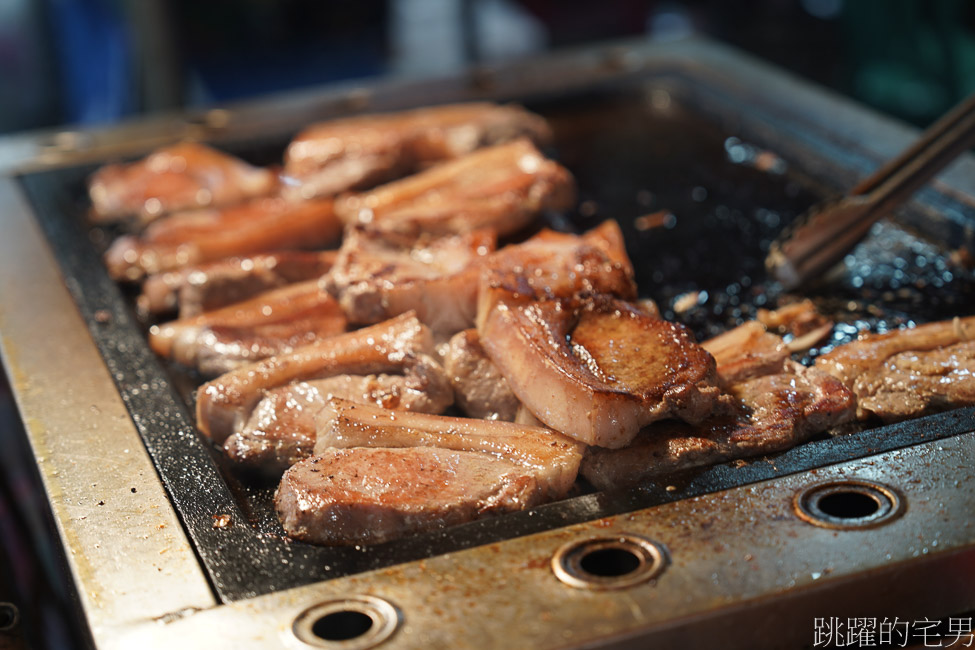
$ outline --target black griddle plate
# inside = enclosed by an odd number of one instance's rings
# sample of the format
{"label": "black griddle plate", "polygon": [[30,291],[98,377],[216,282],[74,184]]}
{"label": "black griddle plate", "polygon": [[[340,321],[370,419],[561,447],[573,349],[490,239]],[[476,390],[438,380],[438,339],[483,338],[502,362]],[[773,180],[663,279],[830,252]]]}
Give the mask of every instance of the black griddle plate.
{"label": "black griddle plate", "polygon": [[[551,154],[574,172],[580,189],[580,207],[570,215],[548,215],[548,225],[578,232],[613,217],[622,225],[642,295],[656,300],[667,317],[687,324],[703,339],[753,317],[759,307],[774,307],[782,297],[765,276],[762,261],[770,240],[803,209],[841,184],[844,169],[871,167],[875,162],[800,129],[764,106],[688,75],[665,71],[634,82],[571,95],[521,101],[550,119],[557,137]],[[67,283],[220,599],[230,601],[608,516],[963,433],[975,427],[975,408],[833,438],[827,436],[773,457],[688,471],[637,489],[610,494],[580,488],[576,497],[530,510],[367,548],[323,548],[287,540],[272,510],[273,486],[254,484],[234,474],[221,452],[195,431],[191,400],[200,377],[155,358],[145,341],[148,325],[134,314],[134,293],[110,280],[99,256],[116,233],[86,226],[85,180],[95,165],[24,174],[19,178],[61,264]],[[973,313],[971,274],[951,267],[946,251],[887,223],[849,259],[848,271],[806,292],[824,312],[843,324],[823,349],[852,339],[861,327],[877,330]],[[219,144],[259,165],[279,160],[286,141],[270,147],[244,141]],[[694,307],[675,313],[674,300],[688,292],[699,292]],[[957,236],[954,223],[930,224],[940,236]],[[924,198],[930,204],[952,207],[952,198],[936,194]]]}

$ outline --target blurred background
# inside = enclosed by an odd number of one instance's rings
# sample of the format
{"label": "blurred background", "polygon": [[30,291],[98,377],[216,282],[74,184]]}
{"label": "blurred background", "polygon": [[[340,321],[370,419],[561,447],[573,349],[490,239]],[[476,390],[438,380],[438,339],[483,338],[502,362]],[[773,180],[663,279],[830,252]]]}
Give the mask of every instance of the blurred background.
{"label": "blurred background", "polygon": [[961,0],[760,0],[730,3],[719,0],[603,0],[595,6],[584,0],[181,0],[0,0],[0,133],[62,125],[106,124],[147,112],[220,104],[243,98],[347,80],[394,75],[444,75],[470,64],[523,57],[549,50],[620,38],[674,39],[696,34],[726,42],[916,125],[929,122],[975,83],[975,4]]}
{"label": "blurred background", "polygon": [[[358,79],[449,75],[469,65],[522,58],[558,49],[626,38],[680,39],[695,35],[722,41],[919,127],[927,124],[975,87],[975,3],[959,0],[759,0],[744,2],[705,0],[389,0],[0,0],[0,134],[65,126],[105,125],[155,112],[224,104],[242,99]],[[0,648],[85,648],[89,640],[77,617],[56,536],[8,387],[0,377]]]}

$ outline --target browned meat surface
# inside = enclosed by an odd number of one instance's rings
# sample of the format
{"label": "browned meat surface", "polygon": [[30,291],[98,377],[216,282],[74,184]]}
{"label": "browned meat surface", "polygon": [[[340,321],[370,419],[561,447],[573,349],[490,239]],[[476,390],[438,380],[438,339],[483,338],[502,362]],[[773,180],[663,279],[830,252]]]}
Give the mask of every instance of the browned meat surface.
{"label": "browned meat surface", "polygon": [[541,143],[548,140],[551,132],[543,119],[516,106],[501,106],[484,103],[470,103],[428,108],[389,114],[369,115],[325,122],[308,127],[293,140],[285,153],[285,173],[297,183],[286,191],[305,198],[333,195],[348,190],[363,189],[419,169],[425,165],[465,154],[486,145],[498,144],[524,136]]}
{"label": "browned meat surface", "polygon": [[361,227],[353,227],[348,229],[334,266],[322,281],[328,290],[337,297],[351,321],[362,324],[375,323],[411,310],[437,334],[448,335],[473,325],[477,306],[477,293],[481,264],[495,246],[494,232],[486,230],[442,237],[396,235],[392,233],[383,234]]}
{"label": "browned meat surface", "polygon": [[325,199],[297,202],[289,202],[279,198],[265,198],[227,208],[197,210],[172,214],[153,223],[139,236],[124,236],[117,239],[105,254],[105,262],[113,279],[138,281],[146,275],[156,274],[190,265],[236,256],[245,256],[274,250],[323,248],[336,242],[341,235],[342,225],[335,215],[332,201]]}
{"label": "browned meat surface", "polygon": [[782,338],[766,331],[764,326],[756,321],[749,321],[737,327],[702,343],[702,347],[714,356],[717,366],[717,373],[723,383],[732,384],[754,377],[781,372],[789,358],[789,352]]}
{"label": "browned meat surface", "polygon": [[459,233],[484,228],[492,228],[500,236],[514,233],[526,226],[543,210],[563,210],[572,205],[575,195],[574,182],[570,173],[559,164],[544,157],[529,140],[521,139],[511,143],[485,148],[411,176],[379,187],[369,192],[342,197],[336,201],[336,213],[347,223],[368,224],[377,229],[409,233]]}
{"label": "browned meat surface", "polygon": [[292,538],[311,543],[331,545],[376,544],[415,533],[445,528],[488,515],[517,511],[541,503],[543,495],[532,472],[514,463],[477,452],[437,449],[428,447],[384,448],[357,447],[348,449],[331,449],[298,463],[285,472],[275,495],[275,506],[285,531]]}
{"label": "browned meat surface", "polygon": [[315,454],[325,453],[329,448],[370,447],[432,447],[457,451],[474,451],[509,461],[530,470],[546,498],[555,499],[565,496],[575,481],[582,456],[583,445],[547,428],[511,423],[385,409],[373,404],[359,404],[334,398],[317,416],[318,430]]}
{"label": "browned meat surface", "polygon": [[686,327],[651,316],[629,303],[603,295],[590,298],[569,298],[538,301],[500,288],[483,288],[478,315],[478,330],[482,345],[522,403],[545,425],[588,444],[617,448],[628,444],[642,428],[655,420],[672,417],[699,423],[714,410],[719,394],[714,358],[695,342]]}
{"label": "browned meat surface", "polygon": [[445,369],[454,392],[456,404],[468,417],[492,420],[513,421],[521,404],[498,369],[487,355],[480,343],[476,329],[469,329],[458,333],[450,339],[444,360]]}
{"label": "browned meat surface", "polygon": [[864,334],[856,341],[838,347],[816,359],[816,367],[829,373],[843,381],[849,387],[853,387],[857,377],[884,364],[887,359],[898,353],[912,351],[916,352],[934,350],[961,342],[975,339],[975,316],[921,325],[916,327],[896,330],[881,334]]}
{"label": "browned meat surface", "polygon": [[882,364],[866,369],[854,380],[853,389],[858,401],[858,418],[877,417],[889,423],[959,407],[975,404],[975,341],[966,341],[930,350],[900,352],[885,359]]}
{"label": "browned meat surface", "polygon": [[547,500],[564,497],[575,481],[581,457],[581,445],[546,428],[398,411],[333,398],[317,417],[319,424],[314,456],[295,465],[285,472],[275,497],[277,513],[290,537],[321,544],[374,544],[407,535],[463,523],[485,515],[522,510]]}
{"label": "browned meat surface", "polygon": [[580,472],[594,486],[602,490],[631,486],[651,478],[680,470],[786,450],[829,428],[852,420],[856,407],[855,398],[843,384],[828,374],[788,361],[782,371],[743,379],[729,387],[730,394],[737,402],[737,409],[731,413],[723,413],[698,425],[672,421],[658,422],[646,427],[629,446],[621,449],[589,448]]}
{"label": "browned meat surface", "polygon": [[362,375],[389,372],[389,368],[406,354],[432,353],[433,342],[430,330],[419,322],[414,313],[407,313],[383,323],[315,342],[286,354],[278,355],[238,368],[200,386],[197,392],[196,414],[198,430],[219,444],[243,427],[255,406],[268,390],[295,382],[344,374]]}
{"label": "browned meat surface", "polygon": [[270,194],[278,188],[277,175],[269,170],[254,167],[234,157],[201,144],[192,142],[184,142],[157,150],[142,160],[126,164],[114,164],[101,167],[89,181],[89,193],[92,203],[92,218],[97,222],[109,222],[136,215],[147,222],[169,212],[199,207],[228,205],[252,198]]}
{"label": "browned meat surface", "polygon": [[568,297],[579,292],[612,294],[624,298],[635,298],[637,291],[633,276],[633,267],[627,255],[622,234],[617,223],[610,220],[580,236],[544,230],[520,244],[507,246],[494,254],[488,262],[489,272],[484,275],[481,284],[539,298]]}
{"label": "browned meat surface", "polygon": [[323,338],[327,338],[346,331],[347,320],[337,301],[319,286],[317,279],[290,285],[261,294],[251,299],[192,317],[152,326],[149,333],[149,343],[154,352],[184,365],[197,368],[205,375],[214,376],[245,364],[277,354],[285,353]]}
{"label": "browned meat surface", "polygon": [[319,277],[330,269],[336,256],[336,251],[315,252],[294,250],[260,254],[243,257],[238,256],[153,275],[145,280],[138,301],[140,311],[145,314],[161,314],[178,310],[180,318],[186,318],[245,300],[272,289]]}
{"label": "browned meat surface", "polygon": [[390,359],[386,369],[380,374],[357,375],[347,374],[299,382],[263,391],[263,396],[241,429],[229,437],[224,444],[225,451],[240,467],[268,475],[278,475],[288,467],[311,455],[317,436],[316,417],[331,398],[339,397],[363,404],[377,404],[383,407],[427,413],[442,413],[453,401],[453,395],[442,366],[425,354],[407,354]]}

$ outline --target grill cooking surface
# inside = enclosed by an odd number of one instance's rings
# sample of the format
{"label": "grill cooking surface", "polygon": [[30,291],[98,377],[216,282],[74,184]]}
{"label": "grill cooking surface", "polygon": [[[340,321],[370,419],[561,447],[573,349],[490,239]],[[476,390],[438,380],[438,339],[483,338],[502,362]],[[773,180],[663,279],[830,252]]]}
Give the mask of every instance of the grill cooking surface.
{"label": "grill cooking surface", "polygon": [[[776,457],[695,470],[637,489],[609,495],[581,489],[575,497],[527,511],[368,548],[320,548],[286,540],[270,503],[274,487],[243,480],[232,472],[221,454],[194,431],[192,397],[200,377],[157,359],[146,346],[147,323],[135,317],[134,292],[117,286],[106,273],[99,257],[116,233],[87,227],[84,183],[94,165],[28,174],[20,178],[62,265],[67,282],[219,595],[229,601],[607,516],[969,431],[974,411],[969,408],[934,417],[830,439],[825,437]],[[642,296],[657,300],[665,317],[688,324],[702,340],[755,316],[757,308],[777,306],[778,290],[764,275],[763,261],[769,242],[791,219],[830,190],[837,173],[812,173],[768,136],[762,109],[675,75],[664,75],[658,80],[524,104],[549,118],[557,136],[551,155],[575,173],[581,197],[575,213],[548,216],[549,225],[564,230],[585,230],[610,217],[622,225]],[[805,359],[854,338],[859,327],[877,330],[970,314],[971,275],[949,263],[949,250],[928,243],[885,221],[850,257],[845,272],[803,293],[838,324],[831,339]],[[281,148],[243,142],[221,146],[259,165],[280,159]],[[815,141],[802,146],[815,151]]]}

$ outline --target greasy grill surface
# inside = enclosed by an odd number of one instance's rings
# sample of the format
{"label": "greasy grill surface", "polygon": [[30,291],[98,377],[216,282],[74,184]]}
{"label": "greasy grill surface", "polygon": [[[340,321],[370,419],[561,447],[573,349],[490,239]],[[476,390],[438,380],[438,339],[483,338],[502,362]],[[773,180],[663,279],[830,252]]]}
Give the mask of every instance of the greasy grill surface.
{"label": "greasy grill surface", "polygon": [[[147,324],[134,316],[134,294],[110,281],[99,258],[114,233],[87,227],[84,181],[95,167],[76,167],[26,175],[20,178],[62,265],[67,281],[219,595],[234,600],[623,512],[965,432],[972,428],[972,408],[948,414],[833,439],[823,438],[767,461],[722,465],[668,478],[665,483],[613,494],[583,492],[573,498],[532,510],[368,548],[320,548],[285,540],[271,504],[273,488],[234,475],[219,452],[196,433],[191,415],[193,391],[201,378],[155,358],[145,343]],[[769,242],[781,228],[828,189],[829,179],[811,177],[801,166],[779,156],[778,142],[762,141],[761,112],[732,96],[716,97],[687,79],[668,77],[657,87],[625,87],[528,105],[551,120],[557,139],[551,154],[575,173],[580,189],[580,208],[571,214],[550,216],[551,226],[584,230],[607,218],[616,218],[624,229],[642,295],[656,299],[666,317],[689,324],[699,338],[709,337],[753,316],[758,308],[776,306],[777,290],[765,277],[762,261]],[[845,274],[806,292],[841,325],[827,347],[853,338],[857,327],[887,328],[970,313],[971,277],[949,264],[945,251],[886,224],[871,242],[857,250]],[[259,165],[279,159],[282,148],[253,148],[244,142],[234,151]],[[693,301],[677,299],[695,291]],[[692,305],[676,312],[675,303]]]}

